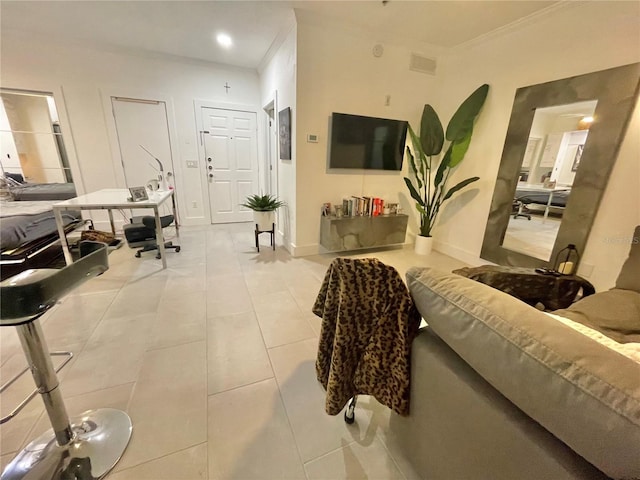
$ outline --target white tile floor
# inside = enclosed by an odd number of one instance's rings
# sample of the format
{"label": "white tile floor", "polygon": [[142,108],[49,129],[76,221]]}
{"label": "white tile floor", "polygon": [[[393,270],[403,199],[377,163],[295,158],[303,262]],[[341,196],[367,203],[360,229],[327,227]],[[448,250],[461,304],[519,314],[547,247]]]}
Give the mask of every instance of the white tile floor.
{"label": "white tile floor", "polygon": [[[76,357],[60,372],[61,388],[71,415],[91,408],[110,407],[126,410],[133,420],[134,432],[128,448],[109,478],[115,480],[268,479],[414,479],[406,464],[388,452],[395,450],[384,443],[390,411],[366,396],[359,399],[355,424],[347,426],[341,416],[331,417],[324,413],[324,391],[316,380],[314,365],[320,321],[309,312],[333,255],[293,258],[283,249],[255,251],[251,223],[181,229],[181,253],[168,252],[168,269],[164,271],[152,253],[138,260],[126,246],[110,254],[110,271],[77,289],[41,319],[50,350],[72,350]],[[34,400],[15,418],[0,427],[0,459],[3,469],[18,450],[49,426],[40,398]],[[464,264],[436,252],[428,257],[418,257],[408,248],[361,254],[357,257],[374,256],[395,267],[403,275],[410,265],[429,265],[449,271]],[[3,381],[26,364],[13,328],[0,329],[0,371]],[[34,385],[30,376],[25,376],[2,395],[1,409],[3,416]]]}

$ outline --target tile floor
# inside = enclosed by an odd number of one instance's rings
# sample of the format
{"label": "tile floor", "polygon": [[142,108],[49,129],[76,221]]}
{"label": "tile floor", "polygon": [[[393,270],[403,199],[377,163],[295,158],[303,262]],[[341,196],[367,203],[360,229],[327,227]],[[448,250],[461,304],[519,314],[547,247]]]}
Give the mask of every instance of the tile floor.
{"label": "tile floor", "polygon": [[[71,416],[91,408],[108,407],[126,410],[134,423],[133,437],[122,459],[108,477],[112,480],[269,479],[410,479],[416,476],[385,439],[390,411],[368,397],[359,398],[355,424],[347,426],[341,416],[333,417],[324,414],[324,392],[315,377],[314,365],[320,321],[309,312],[333,254],[293,259],[283,248],[254,250],[251,223],[219,226],[182,228],[179,253],[168,252],[168,269],[164,271],[152,253],[138,260],[126,246],[110,254],[110,271],[80,287],[41,319],[50,350],[72,350],[76,356],[60,373],[61,388]],[[40,399],[35,399],[15,418],[0,427],[0,460],[3,468],[28,441],[50,427]],[[436,252],[428,257],[415,256],[410,247],[356,255],[373,256],[396,267],[402,276],[410,265],[429,265],[449,271],[465,265]],[[0,329],[0,371],[3,381],[26,364],[13,328]],[[31,376],[25,376],[2,395],[0,408],[4,416],[23,395],[33,389]]]}

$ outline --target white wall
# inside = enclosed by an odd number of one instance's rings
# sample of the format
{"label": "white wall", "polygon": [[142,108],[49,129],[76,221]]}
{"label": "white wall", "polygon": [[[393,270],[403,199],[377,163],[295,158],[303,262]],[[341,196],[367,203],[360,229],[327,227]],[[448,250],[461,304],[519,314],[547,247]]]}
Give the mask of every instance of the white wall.
{"label": "white wall", "polygon": [[[318,252],[321,207],[323,203],[341,204],[342,199],[355,195],[380,197],[389,202],[400,202],[403,210],[413,216],[409,223],[410,231],[415,232],[418,226],[414,213],[415,209],[403,181],[408,165],[404,162],[402,172],[377,171],[341,173],[327,173],[329,121],[332,112],[336,112],[394,119],[407,120],[417,130],[424,103],[435,96],[437,77],[409,70],[410,53],[414,51],[429,56],[436,56],[423,45],[411,47],[384,42],[383,57],[374,57],[371,50],[378,42],[370,36],[327,26],[300,22],[298,26],[298,51],[297,180],[298,199],[296,217],[296,254],[309,254]],[[307,143],[307,134],[318,134],[319,143]],[[390,106],[385,105],[386,95],[390,95]]]}
{"label": "white wall", "polygon": [[278,211],[277,226],[278,234],[288,251],[293,252],[296,241],[296,209],[297,205],[296,178],[297,159],[296,148],[296,120],[298,116],[298,108],[296,92],[296,69],[297,55],[296,51],[297,29],[292,13],[291,28],[278,45],[274,45],[274,52],[270,53],[271,57],[260,70],[260,79],[261,105],[265,105],[275,97],[276,123],[279,111],[287,107],[291,108],[292,117],[291,121],[292,135],[292,160],[283,160],[277,159],[278,183],[278,197],[287,204]]}
{"label": "white wall", "polygon": [[[480,84],[489,82],[491,90],[475,131],[467,157],[457,172],[459,179],[476,174],[478,165],[483,165],[478,195],[462,209],[455,201],[449,206],[454,215],[442,218],[434,233],[438,249],[472,263],[487,263],[478,259],[514,96],[517,88],[640,61],[640,44],[632,39],[638,39],[637,26],[640,22],[640,10],[635,2],[571,2],[532,22],[519,24],[517,29],[503,32],[449,53],[441,64],[444,77],[438,94],[430,99],[447,119],[466,95]],[[640,224],[639,179],[640,138],[639,114],[636,109],[634,122],[628,130],[597,216],[583,258],[583,266],[596,265],[589,279],[600,289],[611,287],[629,248],[606,239],[617,236],[630,236],[634,225]]]}
{"label": "white wall", "polygon": [[[75,45],[57,45],[51,41],[3,32],[1,58],[2,76],[0,80],[3,87],[64,93],[56,98],[57,109],[66,111],[69,120],[67,126],[61,113],[62,129],[68,128],[71,134],[65,136],[68,150],[75,149],[83,182],[80,192],[124,186],[118,184],[121,167],[112,137],[108,132],[112,121],[111,112],[104,109],[104,98],[110,95],[168,99],[172,134],[176,183],[182,224],[203,224],[209,222],[204,161],[199,161],[200,169],[186,169],[186,161],[199,160],[194,104],[194,100],[208,100],[222,104],[261,105],[257,72],[253,70],[165,57],[141,56],[115,51],[98,51]],[[227,94],[224,86],[226,81],[232,87]],[[73,171],[74,179],[80,179],[78,172]]]}

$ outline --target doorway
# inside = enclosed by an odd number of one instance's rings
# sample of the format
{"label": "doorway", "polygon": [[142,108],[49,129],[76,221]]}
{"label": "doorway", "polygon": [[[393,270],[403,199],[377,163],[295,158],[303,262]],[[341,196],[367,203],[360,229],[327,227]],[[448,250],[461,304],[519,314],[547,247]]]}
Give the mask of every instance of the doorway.
{"label": "doorway", "polygon": [[201,111],[205,163],[205,173],[207,181],[211,223],[226,223],[252,221],[252,211],[240,205],[245,202],[246,197],[257,192],[258,188],[257,127],[256,112],[224,109],[202,106]]}

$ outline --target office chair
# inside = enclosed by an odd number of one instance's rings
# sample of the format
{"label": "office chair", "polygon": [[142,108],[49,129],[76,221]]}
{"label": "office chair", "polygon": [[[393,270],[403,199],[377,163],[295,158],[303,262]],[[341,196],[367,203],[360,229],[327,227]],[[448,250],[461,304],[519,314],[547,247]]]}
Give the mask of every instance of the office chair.
{"label": "office chair", "polygon": [[[155,216],[145,216],[141,217],[133,217],[131,220],[132,223],[124,226],[124,231],[127,242],[130,248],[142,247],[135,252],[135,257],[140,258],[143,252],[158,250],[158,246],[156,242],[155,220]],[[174,221],[174,215],[168,215],[160,217],[161,225],[163,229],[171,225]],[[172,241],[169,241],[164,244],[165,249],[173,249],[179,253],[181,248],[179,245],[174,245]],[[159,250],[155,258],[160,259],[161,257]]]}

